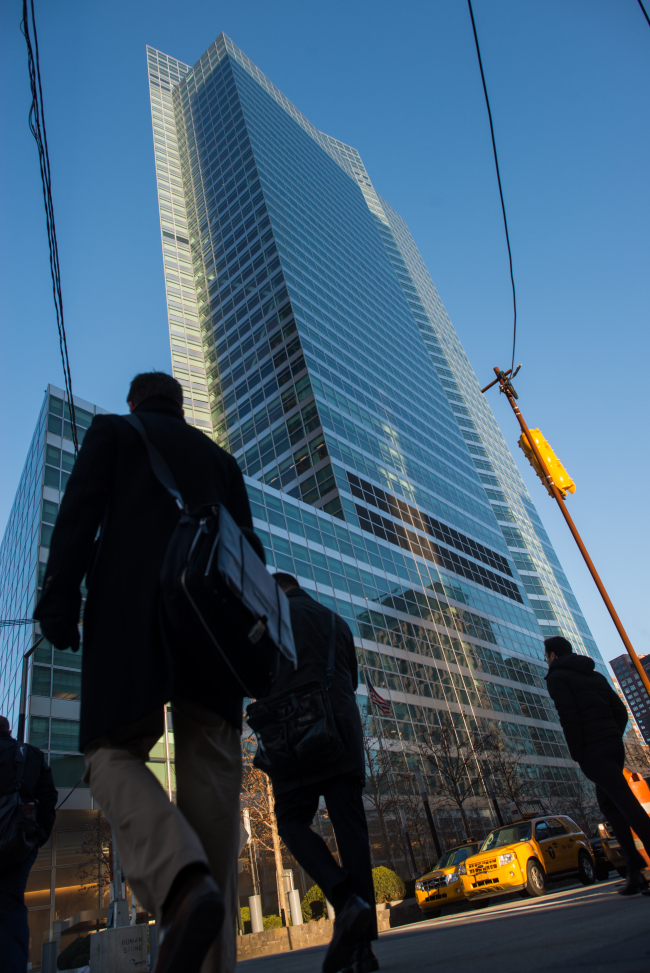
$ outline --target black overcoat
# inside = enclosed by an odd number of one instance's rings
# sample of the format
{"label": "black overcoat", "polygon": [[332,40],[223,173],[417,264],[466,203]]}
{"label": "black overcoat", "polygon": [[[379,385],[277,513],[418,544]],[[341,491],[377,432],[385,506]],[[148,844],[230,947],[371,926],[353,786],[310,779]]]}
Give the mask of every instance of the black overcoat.
{"label": "black overcoat", "polygon": [[572,653],[555,659],[549,667],[546,680],[549,693],[555,705],[571,756],[577,763],[582,761],[586,747],[611,739],[622,739],[628,720],[627,708],[604,676],[596,671],[594,661],[589,657]]}
{"label": "black overcoat", "polygon": [[[358,668],[353,637],[349,627],[343,618],[336,616],[337,630],[334,676],[330,688],[329,697],[337,727],[344,746],[344,753],[334,762],[321,762],[308,773],[291,779],[273,780],[274,792],[280,794],[345,773],[365,780],[365,762],[361,721],[355,693],[358,686]],[[278,693],[312,681],[324,682],[327,663],[332,612],[314,599],[303,588],[293,588],[287,592],[298,665],[297,670],[282,656],[279,675],[272,692]]]}
{"label": "black overcoat", "polygon": [[[191,644],[173,652],[162,637],[159,610],[159,573],[171,535],[179,519],[179,508],[153,475],[145,447],[136,430],[119,415],[97,415],[88,429],[66,489],[52,536],[43,592],[34,617],[53,616],[78,620],[81,602],[80,586],[86,572],[88,592],[84,612],[80,746],[158,710],[173,697],[181,669],[184,674],[195,672],[198,699],[238,726],[241,720],[241,701],[220,698],[218,678],[207,683]],[[239,526],[252,528],[252,517],[242,474],[235,460],[201,432],[185,422],[181,408],[169,399],[157,397],[144,400],[135,410],[150,439],[164,457],[190,510],[207,503],[223,503]]]}

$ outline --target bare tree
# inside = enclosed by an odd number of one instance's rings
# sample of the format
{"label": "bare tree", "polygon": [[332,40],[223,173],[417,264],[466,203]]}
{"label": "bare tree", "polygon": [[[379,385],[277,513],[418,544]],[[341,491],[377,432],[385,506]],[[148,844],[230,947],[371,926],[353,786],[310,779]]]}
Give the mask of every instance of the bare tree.
{"label": "bare tree", "polygon": [[81,891],[96,891],[98,898],[98,907],[103,909],[104,890],[110,882],[112,829],[104,815],[100,813],[86,825],[86,836],[81,843],[81,850],[84,857],[78,868]]}
{"label": "bare tree", "polygon": [[498,730],[490,730],[482,739],[482,748],[481,763],[484,777],[489,779],[487,786],[492,787],[495,797],[511,803],[530,797],[530,780],[522,764],[522,760],[527,754],[525,750],[513,747],[506,736]]}
{"label": "bare tree", "polygon": [[574,820],[581,827],[585,834],[589,835],[595,832],[598,822],[602,817],[596,798],[594,785],[578,772],[575,780],[564,787],[562,796],[554,801],[557,812],[566,814]]}
{"label": "bare tree", "polygon": [[278,830],[275,812],[275,803],[271,781],[266,774],[253,765],[254,750],[244,739],[243,746],[243,779],[241,799],[241,807],[249,810],[251,829],[251,839],[257,841],[259,845],[274,856],[276,871],[279,909],[284,912],[285,920],[289,922],[289,915],[285,893],[283,875],[284,866],[283,862],[281,841]]}
{"label": "bare tree", "polygon": [[650,772],[650,749],[647,745],[635,742],[630,733],[624,737],[626,765],[630,771],[639,773],[643,776],[647,776]]}
{"label": "bare tree", "polygon": [[368,809],[376,816],[386,852],[386,856],[392,868],[395,868],[391,841],[387,825],[387,814],[393,810],[394,802],[390,786],[390,772],[385,752],[377,734],[381,732],[376,728],[374,719],[369,714],[361,714],[363,741],[366,769],[366,788],[364,794],[364,801]]}
{"label": "bare tree", "polygon": [[468,811],[473,799],[483,795],[483,791],[480,768],[480,762],[485,750],[484,736],[455,726],[452,713],[439,712],[439,726],[426,731],[416,747],[424,760],[436,774],[437,804],[441,806],[452,804],[457,808],[460,814],[465,837],[469,838],[471,831],[469,824]]}

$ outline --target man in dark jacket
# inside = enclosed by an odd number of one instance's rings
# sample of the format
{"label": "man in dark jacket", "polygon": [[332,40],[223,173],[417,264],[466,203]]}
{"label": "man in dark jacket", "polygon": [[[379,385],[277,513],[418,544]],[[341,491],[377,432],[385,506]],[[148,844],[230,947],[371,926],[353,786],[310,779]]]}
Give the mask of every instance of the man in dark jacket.
{"label": "man in dark jacket", "polygon": [[606,820],[610,822],[621,847],[627,865],[627,883],[618,893],[625,896],[648,891],[648,883],[641,873],[647,865],[635,847],[632,828],[650,854],[650,818],[629,787],[623,773],[625,758],[623,738],[628,719],[625,706],[604,676],[595,671],[595,663],[591,658],[573,653],[571,644],[561,635],[545,639],[545,654],[549,669],[546,678],[549,693],[554,702],[572,759],[578,763],[584,775],[596,785],[596,799]]}
{"label": "man in dark jacket", "polygon": [[[285,661],[272,691],[279,693],[312,681],[324,683],[332,624],[336,629],[335,665],[329,696],[337,728],[344,747],[343,753],[333,762],[324,761],[303,776],[272,778],[279,833],[292,854],[323,891],[336,912],[334,932],[323,967],[324,973],[333,973],[354,963],[356,973],[377,970],[379,966],[370,943],[378,936],[368,829],[362,797],[365,776],[365,764],[361,722],[355,694],[358,684],[357,660],[352,633],[345,621],[315,600],[289,574],[277,573],[274,577],[289,599],[291,621],[298,662],[296,670]],[[334,832],[341,863],[337,864],[324,841],[310,826],[317,811],[321,795],[325,801]]]}
{"label": "man in dark jacket", "polygon": [[28,961],[29,933],[24,895],[29,874],[41,846],[48,840],[54,824],[57,795],[50,769],[41,750],[31,745],[19,744],[11,737],[9,723],[5,716],[0,716],[0,796],[14,792],[17,781],[16,760],[19,746],[24,749],[23,782],[19,792],[23,805],[35,804],[35,824],[34,847],[26,857],[16,864],[4,865],[0,860],[0,967],[4,973],[25,973]]}
{"label": "man in dark jacket", "polygon": [[[69,481],[52,536],[43,594],[35,612],[45,636],[59,649],[79,647],[80,585],[86,574],[80,736],[91,792],[111,823],[124,870],[140,902],[156,915],[162,939],[155,973],[231,973],[235,965],[235,919],[241,773],[241,696],[226,686],[220,658],[167,640],[160,621],[159,574],[169,541],[181,515],[175,502],[155,477],[142,438],[123,416],[98,414],[88,430]],[[135,376],[126,400],[165,461],[190,512],[203,504],[224,504],[240,528],[252,529],[251,513],[241,471],[232,457],[184,420],[182,386],[170,376],[155,372]],[[164,705],[172,700],[178,804],[173,804],[145,763],[152,747],[164,732]]]}

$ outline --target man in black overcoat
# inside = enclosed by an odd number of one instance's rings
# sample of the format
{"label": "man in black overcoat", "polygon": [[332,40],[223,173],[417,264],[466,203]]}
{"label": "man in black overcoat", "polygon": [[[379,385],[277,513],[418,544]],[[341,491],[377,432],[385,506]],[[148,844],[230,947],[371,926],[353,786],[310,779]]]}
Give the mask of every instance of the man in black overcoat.
{"label": "man in black overcoat", "polygon": [[627,884],[618,890],[620,895],[648,894],[648,883],[642,873],[647,864],[636,848],[633,829],[650,855],[650,818],[628,785],[624,775],[625,755],[623,736],[628,720],[626,707],[604,676],[595,671],[595,663],[591,658],[573,653],[571,643],[560,635],[545,639],[545,656],[549,667],[546,680],[549,693],[555,705],[571,757],[578,763],[585,776],[595,784],[598,804],[605,818],[611,824],[626,862]]}
{"label": "man in black overcoat", "polygon": [[[323,891],[336,912],[333,937],[323,965],[323,973],[333,973],[354,964],[355,973],[367,973],[380,967],[370,944],[378,935],[369,837],[362,795],[365,778],[365,761],[361,721],[355,693],[358,685],[358,671],[353,636],[347,623],[313,598],[289,574],[277,573],[274,577],[288,598],[297,659],[297,669],[283,660],[273,692],[281,693],[303,684],[315,681],[324,683],[331,626],[336,625],[335,666],[329,696],[337,728],[344,747],[343,753],[332,762],[324,761],[302,776],[271,775],[279,833],[294,857]],[[336,839],[341,865],[336,862],[324,840],[310,828],[322,795],[325,801]]]}
{"label": "man in black overcoat", "polygon": [[[160,941],[156,973],[232,973],[235,965],[236,894],[241,774],[241,699],[223,691],[219,662],[198,656],[192,644],[169,644],[162,629],[159,600],[159,574],[169,540],[179,518],[179,509],[153,474],[146,449],[137,431],[120,415],[97,415],[87,432],[65,492],[53,533],[42,596],[35,611],[43,632],[57,648],[79,648],[80,587],[85,575],[88,592],[84,612],[80,741],[92,794],[111,824],[124,871],[139,901],[157,917]],[[182,387],[170,375],[154,372],[135,376],[126,400],[169,467],[189,510],[204,504],[224,504],[240,528],[252,529],[252,517],[242,475],[236,461],[203,433],[184,421]],[[174,805],[146,765],[149,752],[164,731],[164,706],[172,700],[177,800]]]}

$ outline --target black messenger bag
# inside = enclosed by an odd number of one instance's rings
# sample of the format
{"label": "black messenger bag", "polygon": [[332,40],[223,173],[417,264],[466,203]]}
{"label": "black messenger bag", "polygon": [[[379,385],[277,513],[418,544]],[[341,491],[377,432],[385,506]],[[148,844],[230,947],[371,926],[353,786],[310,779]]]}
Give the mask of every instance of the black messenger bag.
{"label": "black messenger bag", "polygon": [[336,644],[336,616],[331,612],[331,625],[325,682],[314,681],[259,699],[247,706],[247,723],[256,734],[258,747],[253,763],[274,780],[300,777],[322,764],[334,761],[343,753],[344,747],[336,725],[329,697],[330,684],[334,673]]}
{"label": "black messenger bag", "polygon": [[150,441],[138,417],[132,414],[124,417],[139,434],[146,446],[154,475],[175,500],[181,511],[181,517],[170,539],[160,574],[162,607],[167,632],[177,644],[193,646],[213,657],[216,652],[230,673],[220,680],[220,690],[236,697],[246,696],[254,698],[269,692],[278,670],[280,652],[296,666],[296,653],[290,621],[288,600],[223,504],[206,505],[190,513],[162,456]]}

